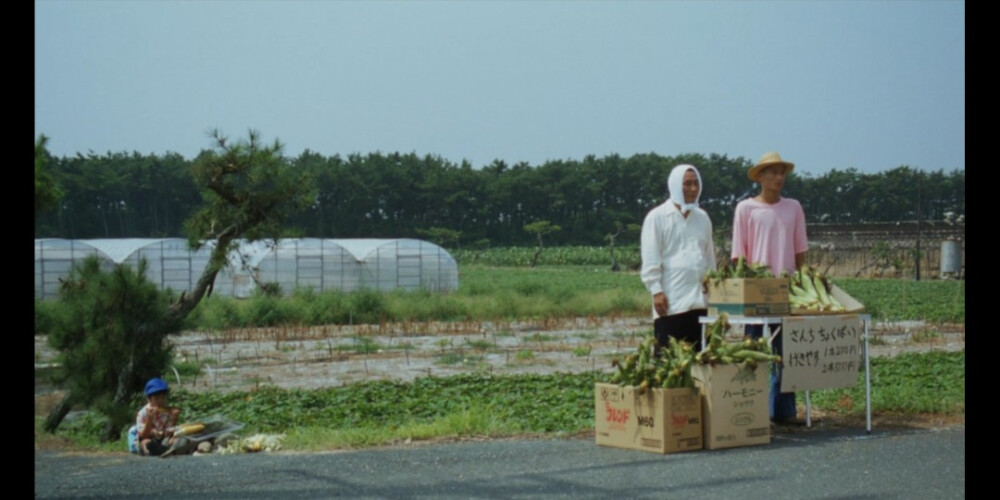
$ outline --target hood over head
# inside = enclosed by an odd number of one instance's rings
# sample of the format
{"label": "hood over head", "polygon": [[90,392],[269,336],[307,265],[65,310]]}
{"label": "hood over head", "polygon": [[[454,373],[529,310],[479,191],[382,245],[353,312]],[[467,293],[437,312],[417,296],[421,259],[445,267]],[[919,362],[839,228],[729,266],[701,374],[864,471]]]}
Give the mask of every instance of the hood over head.
{"label": "hood over head", "polygon": [[[681,164],[674,167],[668,178],[668,187],[669,199],[680,207],[681,212],[686,212],[698,207],[701,194],[703,190],[702,180],[698,169],[692,165],[688,164]],[[699,187],[699,191],[693,203],[685,203],[685,199],[683,191],[683,178],[686,171],[693,170],[698,179]]]}

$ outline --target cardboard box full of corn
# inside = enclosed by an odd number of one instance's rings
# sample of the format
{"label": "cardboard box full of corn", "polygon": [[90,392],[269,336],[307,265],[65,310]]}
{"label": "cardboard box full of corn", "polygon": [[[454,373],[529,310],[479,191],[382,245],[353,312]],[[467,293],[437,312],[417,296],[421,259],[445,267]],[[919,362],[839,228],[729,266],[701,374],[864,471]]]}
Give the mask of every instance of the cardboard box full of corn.
{"label": "cardboard box full of corn", "polygon": [[634,386],[624,386],[598,382],[595,386],[595,442],[599,445],[639,450],[663,454],[703,449],[702,409],[700,393],[694,388],[640,389]]}

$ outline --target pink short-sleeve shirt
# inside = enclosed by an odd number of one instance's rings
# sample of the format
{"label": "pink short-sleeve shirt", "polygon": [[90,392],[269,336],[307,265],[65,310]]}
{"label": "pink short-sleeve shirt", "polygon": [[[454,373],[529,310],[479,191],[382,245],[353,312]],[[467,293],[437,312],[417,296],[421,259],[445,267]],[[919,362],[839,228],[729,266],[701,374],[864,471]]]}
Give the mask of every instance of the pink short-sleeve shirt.
{"label": "pink short-sleeve shirt", "polygon": [[731,258],[736,259],[742,255],[751,265],[759,263],[769,265],[776,277],[784,271],[792,272],[796,271],[795,258],[796,254],[806,252],[808,245],[804,213],[800,203],[796,199],[784,198],[774,204],[769,204],[750,198],[740,202],[735,209]]}

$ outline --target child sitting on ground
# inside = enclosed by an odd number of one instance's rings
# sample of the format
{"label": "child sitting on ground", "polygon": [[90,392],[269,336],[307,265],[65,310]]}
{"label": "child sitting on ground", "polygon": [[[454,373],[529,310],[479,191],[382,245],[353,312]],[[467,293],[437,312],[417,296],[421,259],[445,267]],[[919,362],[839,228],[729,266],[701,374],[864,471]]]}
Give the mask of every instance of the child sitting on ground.
{"label": "child sitting on ground", "polygon": [[147,404],[137,412],[135,429],[138,453],[145,456],[160,456],[170,449],[178,438],[174,436],[172,430],[177,424],[181,412],[180,408],[168,406],[169,387],[162,378],[153,378],[146,383],[145,390]]}

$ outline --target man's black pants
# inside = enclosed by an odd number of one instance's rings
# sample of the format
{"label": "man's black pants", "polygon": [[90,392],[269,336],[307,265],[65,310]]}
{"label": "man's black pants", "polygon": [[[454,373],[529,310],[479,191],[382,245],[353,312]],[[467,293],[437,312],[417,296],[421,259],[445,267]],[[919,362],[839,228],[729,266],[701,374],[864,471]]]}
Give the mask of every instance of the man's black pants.
{"label": "man's black pants", "polygon": [[661,316],[654,320],[654,335],[658,343],[657,355],[660,348],[669,346],[669,337],[674,337],[680,340],[684,340],[692,344],[696,352],[702,349],[701,341],[702,329],[699,318],[707,315],[707,309],[695,309],[683,313],[667,316]]}

